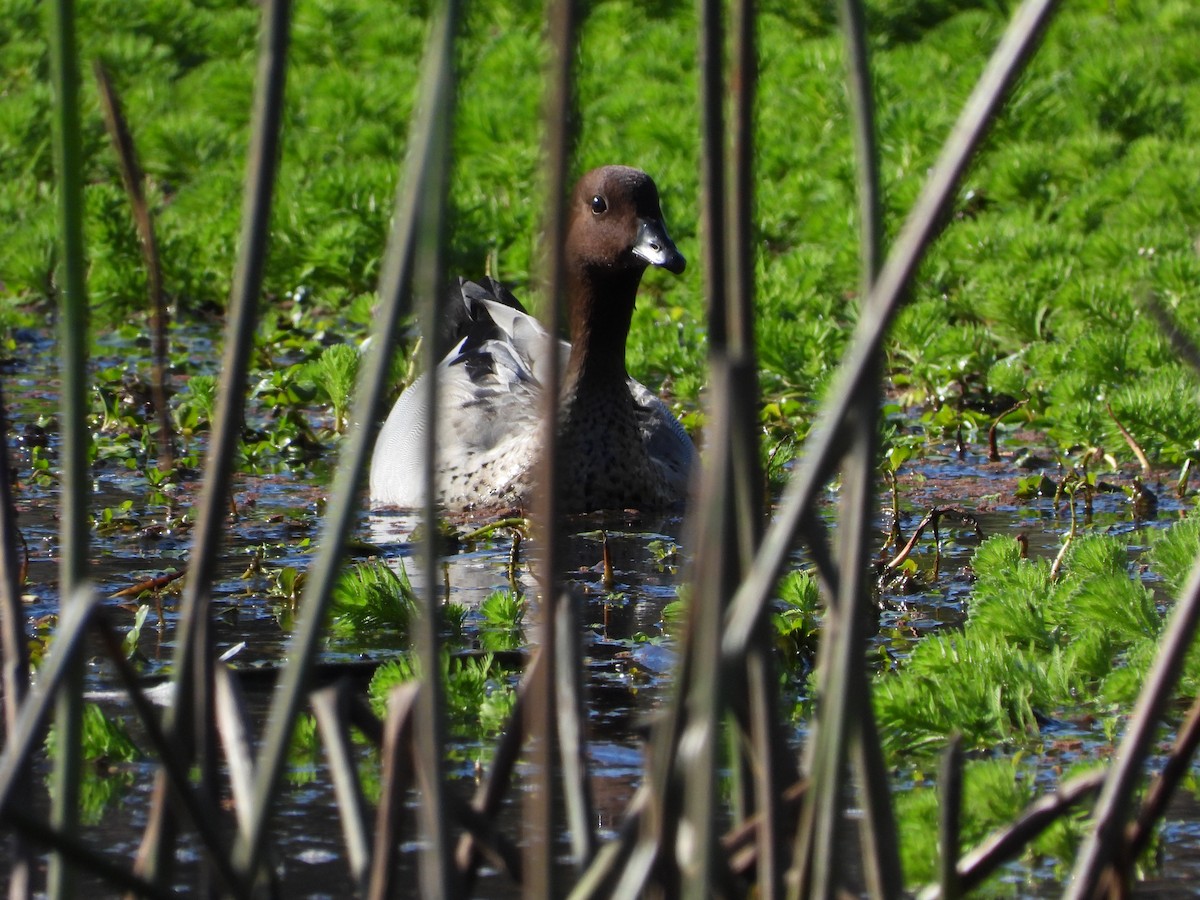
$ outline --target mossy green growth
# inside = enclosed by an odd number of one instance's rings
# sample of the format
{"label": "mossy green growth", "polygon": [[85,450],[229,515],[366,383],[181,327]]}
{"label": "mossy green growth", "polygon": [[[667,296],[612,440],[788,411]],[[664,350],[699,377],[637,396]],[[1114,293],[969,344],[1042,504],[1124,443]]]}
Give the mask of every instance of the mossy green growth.
{"label": "mossy green growth", "polygon": [[[950,733],[960,733],[971,756],[964,768],[962,843],[966,848],[1010,821],[1035,796],[1040,751],[1061,732],[1043,733],[1047,723],[1095,719],[1092,741],[1112,746],[1122,713],[1135,701],[1159,647],[1165,613],[1152,587],[1159,577],[1172,592],[1177,592],[1200,553],[1200,524],[1190,518],[1154,535],[1150,550],[1134,561],[1125,538],[1093,534],[1073,541],[1057,578],[1052,577],[1050,561],[1022,559],[1017,541],[997,536],[983,543],[972,561],[977,577],[964,627],[926,638],[917,644],[908,658],[875,678],[876,711],[886,750],[916,784],[894,798],[907,885],[914,886],[936,877],[936,820],[939,796],[927,777]],[[1084,829],[1084,809],[1057,822],[1030,846],[1033,853],[1068,868]],[[1192,697],[1200,686],[1200,650],[1188,655],[1178,692]],[[1100,763],[1080,744],[1075,771]],[[988,890],[1005,893],[1008,886],[993,879]],[[998,751],[1007,754],[1003,759],[983,758]]]}
{"label": "mossy green growth", "polygon": [[[1039,792],[1036,767],[1029,758],[1019,755],[1004,759],[971,759],[963,766],[960,817],[960,850],[964,851],[981,843],[992,833],[1008,828]],[[904,882],[911,888],[935,881],[940,851],[938,837],[941,791],[933,783],[922,783],[894,796]],[[1031,842],[1028,852],[1034,856],[1055,861],[1055,867],[1069,868],[1086,827],[1087,807],[1082,804],[1075,812],[1059,818]],[[998,875],[985,882],[975,894],[1004,896],[1018,893],[1017,886]],[[1079,765],[1071,768],[1063,777],[1064,781],[1086,772],[1094,765]]]}
{"label": "mossy green growth", "polygon": [[[964,849],[975,845],[995,829],[1010,824],[1034,796],[1033,772],[1018,759],[975,761],[963,767],[960,844]],[[899,832],[902,865],[906,884],[912,886],[931,881],[936,877],[940,851],[938,842],[940,791],[932,785],[920,785],[895,795],[895,809]]]}
{"label": "mossy green growth", "polygon": [[182,431],[196,431],[205,430],[210,427],[215,417],[218,384],[215,376],[197,374],[189,377],[185,388],[175,407],[176,426]]}
{"label": "mossy green growth", "polygon": [[1187,578],[1200,555],[1200,517],[1194,516],[1183,520],[1157,534],[1150,551],[1150,560],[1153,568],[1163,579],[1165,585],[1172,593],[1177,594],[1183,589]]}
{"label": "mossy green growth", "polygon": [[494,591],[480,605],[479,611],[484,621],[479,625],[478,642],[483,649],[493,651],[521,649],[526,642],[522,625],[528,605],[524,595],[510,589]]}
{"label": "mossy green growth", "polygon": [[[124,765],[141,759],[143,754],[133,741],[121,719],[108,716],[100,705],[89,702],[84,704],[82,714],[82,738],[80,744],[84,759],[92,763],[82,769],[79,806],[81,822],[90,826],[99,823],[110,806],[128,793],[138,777],[134,766]],[[58,737],[57,727],[52,723],[45,740],[48,758],[55,757]]]}
{"label": "mossy green growth", "polygon": [[775,642],[786,670],[790,672],[805,668],[810,664],[817,647],[817,637],[821,620],[821,601],[816,579],[808,573],[796,571],[785,576],[778,589],[778,600],[771,614],[771,620],[774,627]]}

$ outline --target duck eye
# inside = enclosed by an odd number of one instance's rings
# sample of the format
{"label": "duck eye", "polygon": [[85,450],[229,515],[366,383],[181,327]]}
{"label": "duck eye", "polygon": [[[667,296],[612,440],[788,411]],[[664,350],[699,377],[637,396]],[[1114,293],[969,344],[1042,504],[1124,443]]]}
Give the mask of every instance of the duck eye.
{"label": "duck eye", "polygon": [[604,198],[599,195],[597,195],[592,198],[590,203],[591,209],[594,215],[600,215],[607,211],[607,204]]}

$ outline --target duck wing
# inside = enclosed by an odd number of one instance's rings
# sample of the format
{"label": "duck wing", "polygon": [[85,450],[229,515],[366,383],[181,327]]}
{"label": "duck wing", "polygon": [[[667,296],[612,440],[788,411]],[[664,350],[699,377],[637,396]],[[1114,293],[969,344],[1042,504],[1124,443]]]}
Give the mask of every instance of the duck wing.
{"label": "duck wing", "polygon": [[687,495],[691,473],[699,464],[699,457],[693,441],[662,399],[635,379],[629,377],[628,386],[635,403],[638,426],[642,441],[650,461],[673,493],[681,499]]}
{"label": "duck wing", "polygon": [[[439,500],[449,506],[478,505],[492,499],[502,502],[511,485],[523,477],[536,458],[541,385],[547,350],[546,331],[523,308],[513,295],[490,278],[485,285],[460,279],[450,298],[451,313],[440,323],[445,337],[458,339],[439,367],[438,436]],[[424,374],[402,393],[381,429],[373,455],[370,479],[370,498],[373,505],[420,507],[424,496],[424,463],[429,401],[428,379]],[[570,346],[559,341],[564,361]]]}

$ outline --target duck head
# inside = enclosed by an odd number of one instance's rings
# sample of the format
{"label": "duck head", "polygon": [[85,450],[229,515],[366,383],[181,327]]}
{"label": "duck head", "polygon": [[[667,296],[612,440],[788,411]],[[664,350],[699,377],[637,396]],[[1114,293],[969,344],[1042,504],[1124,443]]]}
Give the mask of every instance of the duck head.
{"label": "duck head", "polygon": [[607,166],[590,171],[579,180],[572,195],[565,251],[568,283],[568,306],[572,348],[569,370],[576,378],[593,375],[625,379],[625,345],[640,279],[648,266],[658,266],[676,274],[684,272],[686,261],[673,242],[664,226],[658,191],[652,179],[642,171],[627,166]]}
{"label": "duck head", "polygon": [[676,274],[684,272],[686,260],[675,246],[665,228],[656,184],[645,172],[627,166],[606,166],[587,173],[577,182],[571,202],[567,248],[568,263],[605,270],[643,272],[648,265],[660,266]]}

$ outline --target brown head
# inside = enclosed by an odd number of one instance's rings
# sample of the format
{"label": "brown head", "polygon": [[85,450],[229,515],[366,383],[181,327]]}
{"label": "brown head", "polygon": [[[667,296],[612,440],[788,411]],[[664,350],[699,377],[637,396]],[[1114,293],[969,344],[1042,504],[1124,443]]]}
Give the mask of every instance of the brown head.
{"label": "brown head", "polygon": [[625,377],[625,345],[640,278],[648,265],[660,266],[676,274],[683,272],[687,262],[674,245],[664,226],[658,191],[652,179],[642,171],[624,166],[608,166],[590,171],[579,180],[572,195],[565,252],[570,330],[573,347],[569,371],[573,377]]}

